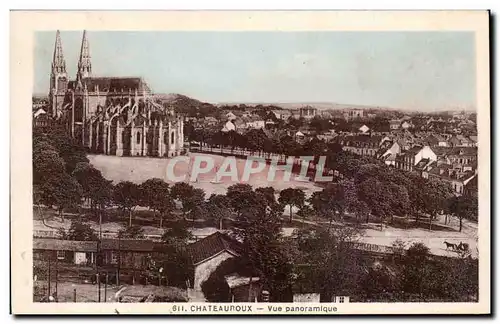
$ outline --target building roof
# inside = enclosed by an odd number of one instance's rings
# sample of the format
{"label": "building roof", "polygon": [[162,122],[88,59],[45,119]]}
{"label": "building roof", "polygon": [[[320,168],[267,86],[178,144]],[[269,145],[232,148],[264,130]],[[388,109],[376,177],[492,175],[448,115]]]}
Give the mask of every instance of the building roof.
{"label": "building roof", "polygon": [[469,181],[466,185],[467,189],[470,190],[477,191],[478,189],[478,179],[477,175]]}
{"label": "building roof", "polygon": [[47,238],[33,238],[33,249],[36,250],[64,251],[93,252],[97,251],[97,241],[77,241],[63,240]]}
{"label": "building roof", "polygon": [[43,115],[47,113],[44,109],[40,108],[34,113],[34,118],[36,118],[41,115]]}
{"label": "building roof", "polygon": [[434,147],[432,149],[436,155],[440,156],[461,155],[477,155],[477,148],[475,147]]}
{"label": "building roof", "polygon": [[360,127],[359,130],[364,133],[368,131],[369,130],[371,129],[367,126],[365,125],[364,125]]}
{"label": "building roof", "polygon": [[[132,96],[136,89],[141,96],[143,91],[150,92],[150,89],[146,82],[140,77],[91,77],[82,79],[82,84],[83,86],[87,85],[88,91],[96,91],[98,87],[100,92],[127,92],[131,91]],[[77,85],[77,81],[70,81],[68,85],[68,89],[75,89]]]}
{"label": "building roof", "polygon": [[232,273],[234,274],[227,275],[225,276],[225,280],[230,288],[233,289],[233,288],[242,286],[249,285],[251,279],[252,284],[260,281],[260,277],[251,277],[241,276],[236,273]]}
{"label": "building roof", "polygon": [[241,250],[241,243],[233,239],[227,235],[217,231],[217,232],[206,237],[188,246],[188,252],[190,256],[192,261],[195,265],[200,263],[215,256],[224,251],[228,252],[235,255],[239,255]]}
{"label": "building roof", "polygon": [[346,136],[340,139],[341,140],[343,139],[344,141],[349,142],[355,142],[372,143],[376,143],[378,144],[383,138],[383,136],[379,135],[375,135],[371,136],[367,135],[349,135],[351,136]]}
{"label": "building roof", "polygon": [[415,146],[413,147],[408,150],[404,153],[414,154],[413,155],[418,153],[419,152],[424,148],[420,146]]}
{"label": "building roof", "polygon": [[123,239],[102,239],[100,248],[103,250],[112,250],[135,251],[145,251],[143,252],[153,251],[155,247],[155,243],[153,241],[149,240],[124,239]]}
{"label": "building roof", "polygon": [[454,169],[452,165],[448,164],[441,164],[441,165],[433,167],[433,168],[429,170],[429,174],[446,180],[464,181],[471,178],[475,176],[475,171],[460,172],[460,170]]}
{"label": "building roof", "polygon": [[387,156],[386,154],[385,161],[395,161],[396,159],[396,154],[388,154]]}
{"label": "building roof", "polygon": [[277,114],[280,115],[289,115],[289,117],[292,113],[291,111],[287,110],[282,109],[284,110],[272,110],[272,114],[273,112],[276,116]]}
{"label": "building roof", "polygon": [[429,158],[424,158],[426,159],[422,159],[415,165],[415,169],[419,169],[422,170],[427,166],[428,166],[431,161]]}

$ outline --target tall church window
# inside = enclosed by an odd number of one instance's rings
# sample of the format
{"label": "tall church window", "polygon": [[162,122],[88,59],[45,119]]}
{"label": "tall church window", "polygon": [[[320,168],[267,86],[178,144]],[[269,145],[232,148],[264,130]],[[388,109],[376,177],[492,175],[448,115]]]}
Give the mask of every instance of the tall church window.
{"label": "tall church window", "polygon": [[168,144],[168,134],[169,133],[165,132],[163,138],[164,144]]}
{"label": "tall church window", "polygon": [[141,142],[141,133],[139,132],[137,132],[137,137],[136,135],[137,139],[137,144],[140,144]]}
{"label": "tall church window", "polygon": [[77,122],[83,122],[83,118],[84,110],[83,112],[84,107],[82,98],[77,98],[76,100],[75,98],[74,117],[74,121]]}
{"label": "tall church window", "polygon": [[175,134],[173,131],[171,134],[171,144],[174,144]]}

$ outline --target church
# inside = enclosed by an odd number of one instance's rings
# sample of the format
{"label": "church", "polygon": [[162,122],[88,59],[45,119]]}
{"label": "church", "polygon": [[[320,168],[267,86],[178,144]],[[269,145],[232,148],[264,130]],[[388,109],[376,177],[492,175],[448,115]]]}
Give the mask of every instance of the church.
{"label": "church", "polygon": [[146,82],[140,77],[93,77],[89,41],[86,30],[83,35],[77,69],[76,79],[69,80],[59,31],[57,31],[53,59],[51,69],[48,113],[51,117],[64,123],[72,136],[80,140],[90,153],[121,156],[144,156],[167,157],[177,156],[183,153],[184,140],[183,117],[179,115],[166,103],[162,102],[160,96],[154,95]]}

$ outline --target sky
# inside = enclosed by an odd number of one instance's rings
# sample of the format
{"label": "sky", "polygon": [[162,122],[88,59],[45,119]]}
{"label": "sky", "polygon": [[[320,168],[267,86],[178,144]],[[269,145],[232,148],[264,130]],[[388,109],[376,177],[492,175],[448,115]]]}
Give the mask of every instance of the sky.
{"label": "sky", "polygon": [[[474,34],[470,32],[160,32],[88,31],[93,76],[142,76],[156,93],[180,93],[199,100],[214,103],[238,102],[251,103],[311,103],[318,102],[376,106],[427,111],[449,109],[475,109],[476,73]],[[35,94],[48,94],[50,71],[56,32],[35,33],[35,77],[33,89]],[[61,31],[62,46],[70,79],[75,78],[83,31]]]}

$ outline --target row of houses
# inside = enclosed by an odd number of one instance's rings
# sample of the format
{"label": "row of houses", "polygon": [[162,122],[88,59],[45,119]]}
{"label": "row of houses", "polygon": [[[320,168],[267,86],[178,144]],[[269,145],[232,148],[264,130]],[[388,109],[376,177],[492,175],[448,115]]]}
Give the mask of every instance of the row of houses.
{"label": "row of houses", "polygon": [[300,118],[311,119],[318,115],[318,109],[310,106],[305,106],[295,109],[287,109],[273,110],[271,111],[278,120],[282,120],[285,121],[289,119],[290,118],[296,118],[296,119]]}
{"label": "row of houses", "polygon": [[370,156],[383,161],[386,165],[391,166],[404,171],[415,172],[425,178],[434,178],[449,183],[456,193],[460,195],[466,193],[468,183],[477,176],[477,147],[459,146],[451,147],[445,146],[415,145],[411,147],[407,141],[401,141],[399,138],[388,135],[357,134],[357,135],[336,136],[335,141],[342,145],[343,150],[362,156]]}
{"label": "row of houses", "polygon": [[[127,277],[132,278],[132,284],[136,283],[139,276],[151,269],[152,260],[163,255],[164,247],[162,243],[148,240],[127,240],[103,239],[99,242],[91,241],[73,241],[43,238],[34,238],[33,245],[33,256],[35,266],[41,266],[49,260],[57,263],[61,270],[70,268],[83,270],[87,269],[91,273],[106,271],[116,272],[120,278]],[[225,233],[218,231],[186,247],[193,268],[192,279],[188,283],[188,288],[196,292],[202,292],[202,283],[226,260],[241,256],[243,252],[241,243],[235,240]],[[263,289],[261,278],[244,276],[238,273],[238,269],[234,269],[234,272],[224,276],[230,293],[227,302],[246,302],[269,301],[269,293]],[[293,302],[319,302],[320,294],[312,290],[300,288],[293,293]],[[349,303],[349,296],[335,296],[331,301],[341,303]]]}
{"label": "row of houses", "polygon": [[[71,267],[92,272],[99,267],[100,271],[105,271],[118,274],[121,280],[125,278],[130,278],[133,285],[147,271],[154,268],[154,261],[165,257],[165,245],[161,242],[150,240],[124,239],[102,239],[98,241],[75,241],[50,238],[33,238],[33,258],[35,266],[41,266],[50,261],[53,263],[57,262],[60,267]],[[222,261],[240,254],[241,244],[223,233],[218,231],[187,246],[187,252],[194,268],[189,288],[200,291],[201,285]]]}

